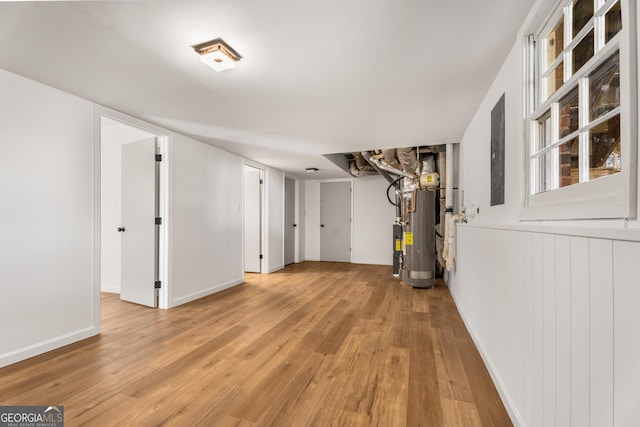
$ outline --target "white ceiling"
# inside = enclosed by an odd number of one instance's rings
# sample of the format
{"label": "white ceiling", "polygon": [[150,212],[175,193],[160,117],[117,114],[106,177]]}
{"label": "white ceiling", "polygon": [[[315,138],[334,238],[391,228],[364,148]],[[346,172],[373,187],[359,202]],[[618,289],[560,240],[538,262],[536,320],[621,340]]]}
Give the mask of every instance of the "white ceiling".
{"label": "white ceiling", "polygon": [[[0,67],[184,134],[306,179],[304,167],[319,167],[314,179],[346,176],[342,171],[320,155],[369,149],[458,142],[515,40],[516,32],[535,0],[331,0],[313,1],[285,0],[213,0],[205,1],[174,1],[0,2]],[[220,36],[244,57],[234,70],[217,73],[202,64],[191,46]]]}

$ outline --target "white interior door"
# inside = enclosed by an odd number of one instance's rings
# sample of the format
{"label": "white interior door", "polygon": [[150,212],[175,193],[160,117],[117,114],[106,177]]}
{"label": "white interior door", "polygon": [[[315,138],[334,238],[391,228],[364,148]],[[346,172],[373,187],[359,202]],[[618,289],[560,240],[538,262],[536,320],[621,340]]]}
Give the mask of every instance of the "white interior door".
{"label": "white interior door", "polygon": [[286,266],[295,262],[295,230],[297,225],[295,223],[295,181],[291,179],[285,178],[285,204],[284,219],[285,223],[284,262]]}
{"label": "white interior door", "polygon": [[150,307],[156,307],[157,302],[155,285],[158,265],[157,228],[155,221],[157,213],[157,177],[155,156],[156,152],[156,138],[151,138],[122,146],[122,229],[122,262],[121,299]]}
{"label": "white interior door", "polygon": [[322,261],[351,262],[351,182],[327,182],[321,183],[320,194],[321,198],[320,215],[321,224],[320,241],[321,250],[320,256]]}
{"label": "white interior door", "polygon": [[249,166],[245,166],[244,185],[244,219],[245,233],[244,237],[245,257],[245,272],[261,273],[261,209],[261,193],[262,171]]}

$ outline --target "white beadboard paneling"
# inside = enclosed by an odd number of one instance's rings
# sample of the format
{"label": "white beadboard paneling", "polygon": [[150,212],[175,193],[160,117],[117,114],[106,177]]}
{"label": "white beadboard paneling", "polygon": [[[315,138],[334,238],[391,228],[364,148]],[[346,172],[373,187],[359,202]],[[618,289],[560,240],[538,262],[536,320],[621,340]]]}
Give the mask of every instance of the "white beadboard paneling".
{"label": "white beadboard paneling", "polygon": [[521,301],[521,330],[520,334],[522,354],[519,366],[519,375],[521,378],[521,392],[519,404],[521,416],[526,424],[530,426],[533,424],[533,372],[534,356],[533,352],[534,344],[533,324],[534,320],[534,265],[532,261],[534,248],[533,243],[534,235],[531,233],[521,233],[522,237],[520,262],[521,280],[520,286],[521,292],[519,298]]}
{"label": "white beadboard paneling", "polygon": [[589,239],[572,237],[571,242],[571,425],[577,427],[589,427],[589,356],[590,350],[589,343],[590,311],[589,302],[589,292],[590,282],[589,271],[585,266],[589,265]]}
{"label": "white beadboard paneling", "polygon": [[544,337],[543,348],[544,353],[543,358],[543,425],[548,427],[556,425],[556,361],[557,357],[556,344],[556,277],[555,236],[551,235],[543,235],[543,242],[542,264],[543,276],[543,303],[544,307],[543,318],[543,333]]}
{"label": "white beadboard paneling", "polygon": [[613,242],[614,298],[614,426],[637,426],[640,421],[640,279],[640,244],[628,242]]}
{"label": "white beadboard paneling", "polygon": [[532,234],[532,255],[531,259],[533,283],[533,287],[532,291],[533,297],[533,338],[532,336],[533,348],[532,352],[533,360],[533,382],[532,387],[533,391],[532,402],[533,417],[531,426],[540,427],[544,426],[543,415],[544,389],[543,385],[544,375],[544,298],[543,260],[543,235],[539,234]]}
{"label": "white beadboard paneling", "polygon": [[590,382],[590,425],[594,427],[609,427],[613,425],[613,394],[614,362],[613,345],[614,329],[613,325],[614,315],[613,292],[613,245],[611,240],[591,239],[589,247],[590,299],[589,307],[590,317],[590,370],[589,374]]}
{"label": "white beadboard paneling", "polygon": [[556,426],[570,426],[571,402],[571,241],[569,236],[556,236]]}

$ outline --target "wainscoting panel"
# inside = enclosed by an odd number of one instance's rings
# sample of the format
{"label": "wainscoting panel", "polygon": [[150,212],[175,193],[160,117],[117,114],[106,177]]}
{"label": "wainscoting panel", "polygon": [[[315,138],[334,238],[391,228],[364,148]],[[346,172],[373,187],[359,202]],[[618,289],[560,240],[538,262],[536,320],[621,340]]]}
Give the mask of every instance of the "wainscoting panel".
{"label": "wainscoting panel", "polygon": [[515,424],[525,426],[588,426],[597,427],[637,425],[640,415],[640,331],[640,243],[564,235],[557,231],[549,233],[499,229],[468,224],[458,226],[458,255],[457,272],[450,277],[449,285],[457,305],[492,374]]}

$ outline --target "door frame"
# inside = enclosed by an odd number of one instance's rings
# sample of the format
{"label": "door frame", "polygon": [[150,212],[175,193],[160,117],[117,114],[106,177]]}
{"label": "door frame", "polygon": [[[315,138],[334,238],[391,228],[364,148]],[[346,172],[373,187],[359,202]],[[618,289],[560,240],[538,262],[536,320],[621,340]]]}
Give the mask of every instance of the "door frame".
{"label": "door frame", "polygon": [[159,186],[158,190],[159,204],[159,214],[162,219],[162,225],[159,231],[159,279],[162,285],[158,293],[158,308],[165,309],[169,308],[170,280],[169,263],[170,247],[168,243],[169,237],[169,193],[170,147],[171,133],[160,127],[103,106],[95,105],[94,112],[94,242],[94,298],[96,309],[96,324],[100,326],[101,258],[101,150],[102,145],[101,124],[101,118],[106,117],[120,122],[126,125],[141,129],[151,134],[157,138],[159,151],[162,155],[162,160],[159,164]]}
{"label": "door frame", "polygon": [[[260,175],[263,182],[260,188],[260,253],[263,255],[260,263],[260,273],[263,274],[268,273],[268,269],[267,262],[268,258],[267,249],[268,245],[266,245],[267,240],[266,213],[266,205],[265,190],[267,183],[267,178],[266,167],[250,160],[244,159],[243,162],[243,191],[244,193],[244,171],[245,167],[251,167],[260,171]],[[244,273],[246,268],[244,259],[246,247],[245,246],[245,215],[244,194],[243,194],[242,221],[242,255],[243,253],[242,268]]]}

